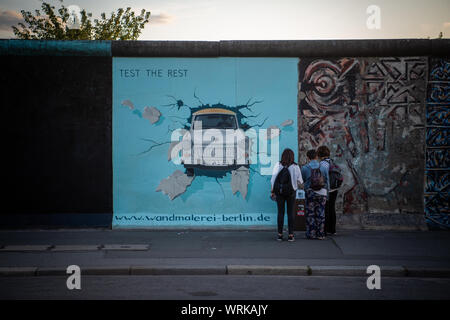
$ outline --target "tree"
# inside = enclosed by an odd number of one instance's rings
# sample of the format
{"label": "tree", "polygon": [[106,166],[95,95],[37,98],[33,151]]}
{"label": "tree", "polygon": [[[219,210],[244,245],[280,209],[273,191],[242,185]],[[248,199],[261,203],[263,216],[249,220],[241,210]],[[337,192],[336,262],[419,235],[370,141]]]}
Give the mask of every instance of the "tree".
{"label": "tree", "polygon": [[[20,39],[70,40],[136,40],[150,19],[150,12],[142,9],[140,14],[136,15],[129,6],[125,9],[119,8],[107,18],[105,13],[101,13],[101,19],[94,19],[92,22],[92,13],[87,13],[84,9],[79,12],[80,19],[68,11],[68,8],[64,6],[60,0],[61,4],[60,8],[56,10],[54,6],[44,1],[41,6],[41,10],[35,10],[35,14],[25,10],[21,10],[24,22],[12,27],[15,35]],[[71,27],[75,21],[76,28]]]}

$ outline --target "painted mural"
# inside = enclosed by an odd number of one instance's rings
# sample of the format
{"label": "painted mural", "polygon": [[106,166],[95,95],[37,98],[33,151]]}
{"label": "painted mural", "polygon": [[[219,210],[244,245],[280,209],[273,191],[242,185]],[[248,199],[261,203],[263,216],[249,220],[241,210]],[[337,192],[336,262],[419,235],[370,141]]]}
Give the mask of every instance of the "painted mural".
{"label": "painted mural", "polygon": [[449,207],[449,171],[450,165],[449,146],[449,136],[450,126],[449,122],[450,104],[450,59],[432,58],[430,62],[426,114],[427,127],[426,136],[426,147],[425,188],[424,192],[425,212],[426,221],[429,227],[433,229],[449,229],[450,225],[449,216],[450,212]]}
{"label": "painted mural", "polygon": [[296,150],[297,142],[296,106],[297,86],[297,58],[113,58],[113,202],[114,210],[113,227],[242,226],[276,225],[276,205],[270,198],[270,179],[273,166],[279,159],[279,151],[287,147]]}
{"label": "painted mural", "polygon": [[[303,163],[306,151],[324,144],[330,148],[332,157],[343,169],[345,177],[344,183],[339,192],[337,202],[337,212],[345,214],[372,213],[423,213],[422,193],[424,148],[425,112],[424,104],[426,95],[425,89],[427,78],[427,59],[422,57],[384,57],[378,58],[302,59],[299,63],[298,121],[299,127],[299,153]],[[426,139],[442,141],[442,136],[448,133],[430,132]],[[445,155],[434,155],[439,158]]]}

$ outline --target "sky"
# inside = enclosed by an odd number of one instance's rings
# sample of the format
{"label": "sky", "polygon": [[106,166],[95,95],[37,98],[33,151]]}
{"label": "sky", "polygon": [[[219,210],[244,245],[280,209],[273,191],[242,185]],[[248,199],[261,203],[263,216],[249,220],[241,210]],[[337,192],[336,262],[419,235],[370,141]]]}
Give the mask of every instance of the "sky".
{"label": "sky", "polygon": [[[229,40],[251,40],[356,39],[428,38],[437,38],[442,31],[444,38],[450,38],[450,0],[238,0],[108,0],[64,0],[64,6],[76,5],[98,17],[103,11],[108,15],[116,9],[130,7],[137,12],[144,8],[152,13],[150,21],[141,34],[138,40],[204,40],[208,41]],[[33,11],[41,6],[41,0],[0,0],[0,38],[14,38],[10,25],[16,25],[21,19],[20,10]],[[379,16],[372,11],[367,12],[368,7],[373,5],[379,7]],[[368,22],[379,21],[379,28],[368,28]],[[60,2],[56,0],[46,0],[58,7]]]}

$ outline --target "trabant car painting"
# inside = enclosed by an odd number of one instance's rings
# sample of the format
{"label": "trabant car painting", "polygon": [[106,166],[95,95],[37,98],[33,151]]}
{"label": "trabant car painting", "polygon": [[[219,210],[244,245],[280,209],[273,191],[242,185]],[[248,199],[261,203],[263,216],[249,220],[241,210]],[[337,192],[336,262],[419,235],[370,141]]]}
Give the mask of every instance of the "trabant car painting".
{"label": "trabant car painting", "polygon": [[206,108],[192,113],[191,127],[189,131],[191,144],[190,148],[190,152],[183,152],[182,163],[186,169],[188,175],[194,175],[195,169],[224,170],[233,170],[242,166],[248,167],[250,163],[249,158],[249,140],[245,135],[244,131],[245,125],[241,128],[235,112],[222,108]]}

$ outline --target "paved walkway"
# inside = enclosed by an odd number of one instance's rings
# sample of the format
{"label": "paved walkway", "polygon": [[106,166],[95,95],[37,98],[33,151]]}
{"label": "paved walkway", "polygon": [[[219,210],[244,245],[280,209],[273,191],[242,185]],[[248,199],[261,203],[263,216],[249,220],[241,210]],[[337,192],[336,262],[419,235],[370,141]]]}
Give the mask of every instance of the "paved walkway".
{"label": "paved walkway", "polygon": [[427,232],[359,231],[345,230],[323,241],[304,239],[304,232],[296,232],[296,241],[291,243],[286,241],[280,242],[275,240],[276,233],[271,231],[154,231],[132,230],[26,230],[24,231],[0,231],[0,275],[63,275],[68,265],[78,265],[85,274],[119,275],[132,274],[274,274],[291,275],[366,275],[366,268],[370,265],[380,265],[383,275],[400,276],[419,276],[450,277],[450,232],[441,231]]}

